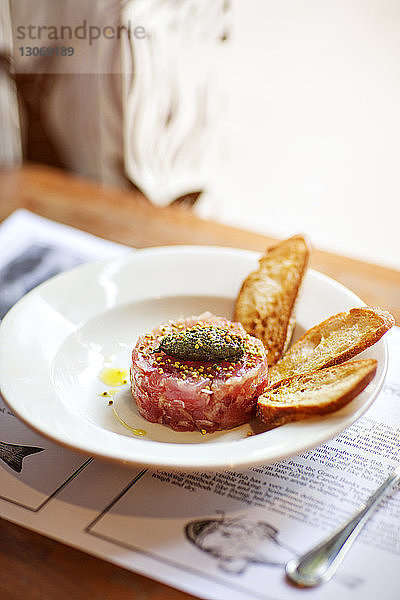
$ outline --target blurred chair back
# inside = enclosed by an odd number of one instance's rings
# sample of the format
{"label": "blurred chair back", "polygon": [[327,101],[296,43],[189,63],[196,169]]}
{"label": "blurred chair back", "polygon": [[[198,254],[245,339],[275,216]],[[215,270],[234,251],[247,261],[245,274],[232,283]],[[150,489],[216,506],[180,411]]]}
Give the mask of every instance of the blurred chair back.
{"label": "blurred chair back", "polygon": [[0,5],[0,166],[7,166],[19,164],[22,158],[21,139],[18,105],[15,84],[11,74],[12,38],[12,34],[10,10],[10,6],[8,2],[3,1]]}

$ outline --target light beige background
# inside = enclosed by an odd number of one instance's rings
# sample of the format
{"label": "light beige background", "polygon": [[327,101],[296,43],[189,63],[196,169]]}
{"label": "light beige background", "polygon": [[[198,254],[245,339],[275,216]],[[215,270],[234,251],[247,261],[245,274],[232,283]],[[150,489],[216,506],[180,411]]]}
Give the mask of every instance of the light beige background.
{"label": "light beige background", "polygon": [[221,72],[227,87],[224,158],[214,171],[212,188],[200,207],[202,214],[241,226],[276,235],[287,235],[300,231],[307,232],[318,247],[400,268],[400,193],[400,4],[395,0],[247,0],[234,2],[232,38],[221,54]]}

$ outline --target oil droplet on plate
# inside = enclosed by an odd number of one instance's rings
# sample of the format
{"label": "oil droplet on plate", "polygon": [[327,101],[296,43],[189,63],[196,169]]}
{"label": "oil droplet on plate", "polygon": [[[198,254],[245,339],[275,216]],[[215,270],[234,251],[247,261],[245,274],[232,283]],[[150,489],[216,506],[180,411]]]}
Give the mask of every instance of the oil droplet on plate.
{"label": "oil droplet on plate", "polygon": [[145,436],[147,432],[145,430],[134,428],[127,424],[119,415],[117,411],[113,405],[112,408],[114,414],[116,418],[123,426],[129,430],[135,435],[141,437]]}
{"label": "oil droplet on plate", "polygon": [[119,390],[117,389],[109,389],[111,390],[104,391],[99,394],[100,396],[105,397],[111,397],[115,395]]}
{"label": "oil droplet on plate", "polygon": [[103,368],[99,375],[100,380],[104,383],[109,386],[120,386],[128,383],[128,375],[127,371],[123,369],[113,368]]}

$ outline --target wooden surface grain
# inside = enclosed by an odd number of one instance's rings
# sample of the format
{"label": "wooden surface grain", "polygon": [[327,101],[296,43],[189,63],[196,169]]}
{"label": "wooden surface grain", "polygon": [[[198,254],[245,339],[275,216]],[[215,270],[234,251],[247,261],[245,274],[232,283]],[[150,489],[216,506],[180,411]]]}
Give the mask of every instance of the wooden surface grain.
{"label": "wooden surface grain", "polygon": [[[139,248],[157,245],[186,244],[218,245],[262,251],[275,240],[270,237],[227,226],[214,222],[199,219],[186,209],[178,206],[159,209],[150,204],[139,192],[108,189],[88,181],[48,168],[37,166],[31,166],[21,169],[0,171],[0,221],[18,207],[24,207],[36,213],[108,239]],[[380,306],[390,311],[400,324],[400,272],[346,257],[314,249],[312,256],[311,266],[339,281],[359,295],[367,304]]]}
{"label": "wooden surface grain", "polygon": [[[108,189],[78,177],[40,166],[26,166],[22,169],[0,170],[0,220],[4,219],[17,208],[25,208],[45,217],[79,228],[102,237],[139,248],[157,245],[184,244],[203,244],[236,247],[261,251],[274,242],[273,238],[198,219],[186,209],[177,206],[160,209],[150,205],[139,192]],[[0,597],[5,600],[116,600],[133,598],[147,600],[189,600],[189,595],[112,565],[12,524],[0,520],[0,558],[1,562]],[[349,287],[367,303],[390,310],[400,325],[400,272],[322,251],[313,250],[312,266]]]}
{"label": "wooden surface grain", "polygon": [[188,600],[194,597],[91,556],[87,554],[0,519],[0,556],[1,562],[0,575],[0,599],[5,600],[178,600]]}

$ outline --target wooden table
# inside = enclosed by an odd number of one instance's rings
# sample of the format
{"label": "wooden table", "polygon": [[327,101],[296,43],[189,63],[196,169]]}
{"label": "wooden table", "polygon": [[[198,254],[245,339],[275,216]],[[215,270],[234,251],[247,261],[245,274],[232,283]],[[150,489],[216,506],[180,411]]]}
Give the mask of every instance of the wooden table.
{"label": "wooden table", "polygon": [[[38,166],[26,166],[20,169],[0,171],[0,221],[17,208],[26,208],[38,214],[106,238],[136,247],[175,244],[208,244],[243,248],[261,251],[273,242],[273,238],[198,219],[186,209],[181,207],[158,209],[149,204],[139,192],[107,189],[91,182],[54,170]],[[1,561],[0,598],[7,600],[106,600],[126,600],[130,598],[152,600],[190,599],[191,596],[117,567],[7,522],[0,520],[0,557]],[[338,280],[358,294],[366,303],[390,310],[400,325],[400,272],[325,252],[314,250],[312,260],[312,266]]]}

